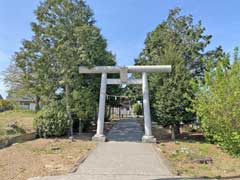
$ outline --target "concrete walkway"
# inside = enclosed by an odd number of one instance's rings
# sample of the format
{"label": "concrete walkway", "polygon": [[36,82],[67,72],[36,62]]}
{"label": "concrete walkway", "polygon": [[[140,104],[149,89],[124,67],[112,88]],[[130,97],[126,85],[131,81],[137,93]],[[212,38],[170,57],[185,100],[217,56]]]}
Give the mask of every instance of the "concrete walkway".
{"label": "concrete walkway", "polygon": [[171,175],[170,171],[168,170],[163,161],[155,151],[151,144],[146,144],[131,142],[110,142],[100,144],[92,154],[88,157],[87,161],[82,164],[76,173],[82,174],[95,175],[99,175],[104,179],[108,179],[108,177],[114,177],[120,179],[146,179],[151,178],[149,179],[167,176]]}
{"label": "concrete walkway", "polygon": [[[143,134],[142,130],[139,124],[133,119],[123,119],[116,124],[108,134],[107,137],[110,141],[105,143],[99,143],[95,150],[93,150],[85,161],[80,166],[76,173],[60,176],[50,177],[36,178],[32,178],[29,180],[152,180],[171,179],[172,174],[171,173],[165,164],[164,161],[155,150],[152,144],[146,144],[133,141],[140,141]],[[115,142],[117,141],[130,141],[132,142]]]}
{"label": "concrete walkway", "polygon": [[140,124],[134,119],[127,118],[129,119],[122,119],[116,123],[108,133],[107,136],[107,140],[112,141],[126,141],[137,142],[141,142],[142,140],[142,136],[144,135],[143,130]]}

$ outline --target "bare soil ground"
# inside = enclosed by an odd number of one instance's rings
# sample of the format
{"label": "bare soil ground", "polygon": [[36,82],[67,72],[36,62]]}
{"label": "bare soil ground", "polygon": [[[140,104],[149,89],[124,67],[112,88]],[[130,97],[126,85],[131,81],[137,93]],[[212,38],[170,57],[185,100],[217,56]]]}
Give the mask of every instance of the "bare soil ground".
{"label": "bare soil ground", "polygon": [[27,178],[39,176],[54,175],[64,174],[68,172],[75,166],[79,159],[86,155],[89,151],[95,147],[95,143],[88,140],[88,138],[77,138],[72,142],[66,138],[59,139],[39,139],[19,144],[16,144],[6,148],[0,150],[0,180],[26,180]]}
{"label": "bare soil ground", "polygon": [[[222,179],[231,179],[235,180],[240,179],[240,157],[234,157],[229,154],[217,146],[218,145],[211,144],[204,140],[204,138],[202,134],[198,132],[198,133],[183,132],[181,136],[178,140],[174,141],[170,141],[170,132],[166,129],[154,129],[155,136],[157,136],[160,143],[156,145],[159,152],[169,160],[175,174],[177,175],[191,177],[208,177]],[[209,160],[209,158],[212,162],[201,163],[197,160]]]}

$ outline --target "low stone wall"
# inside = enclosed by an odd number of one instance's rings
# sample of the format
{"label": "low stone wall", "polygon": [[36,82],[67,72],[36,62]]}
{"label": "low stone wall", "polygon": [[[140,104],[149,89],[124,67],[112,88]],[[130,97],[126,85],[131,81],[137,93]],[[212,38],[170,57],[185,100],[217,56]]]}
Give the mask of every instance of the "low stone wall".
{"label": "low stone wall", "polygon": [[27,141],[32,140],[36,138],[36,134],[34,131],[33,133],[29,133],[13,137],[10,138],[0,139],[0,149],[11,145],[15,143],[18,143]]}

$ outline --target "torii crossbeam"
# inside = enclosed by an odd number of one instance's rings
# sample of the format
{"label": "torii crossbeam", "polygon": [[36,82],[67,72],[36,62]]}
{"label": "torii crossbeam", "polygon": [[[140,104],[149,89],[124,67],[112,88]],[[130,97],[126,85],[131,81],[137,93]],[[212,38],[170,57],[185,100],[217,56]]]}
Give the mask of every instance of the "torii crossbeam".
{"label": "torii crossbeam", "polygon": [[[171,72],[171,66],[169,65],[160,65],[156,66],[122,66],[124,67],[118,66],[97,66],[93,68],[89,68],[84,66],[80,66],[79,68],[79,72],[80,74],[84,74],[101,73],[101,84],[100,93],[99,108],[97,124],[97,130],[95,135],[92,140],[99,141],[106,141],[106,137],[103,133],[104,125],[104,118],[105,108],[106,92],[107,84],[142,84],[143,97],[144,119],[144,127],[145,133],[142,139],[143,142],[152,143],[156,142],[156,140],[152,134],[151,119],[150,109],[149,96],[148,84],[147,73],[154,72]],[[128,77],[128,73],[142,73],[142,79],[129,79]],[[110,73],[120,73],[120,79],[107,79],[107,74]]]}

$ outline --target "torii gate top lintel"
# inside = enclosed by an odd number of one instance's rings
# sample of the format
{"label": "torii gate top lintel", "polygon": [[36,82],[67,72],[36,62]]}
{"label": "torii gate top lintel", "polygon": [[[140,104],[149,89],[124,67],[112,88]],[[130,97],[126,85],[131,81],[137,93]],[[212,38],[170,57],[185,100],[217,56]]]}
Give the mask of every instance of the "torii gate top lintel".
{"label": "torii gate top lintel", "polygon": [[89,68],[85,66],[80,66],[79,69],[79,73],[83,74],[94,73],[120,73],[122,69],[123,70],[127,70],[128,73],[147,72],[171,72],[171,65],[154,65],[150,66],[96,66],[92,68]]}
{"label": "torii gate top lintel", "polygon": [[[104,124],[105,105],[107,84],[142,84],[143,98],[144,120],[144,126],[145,134],[142,138],[143,143],[144,142],[149,142],[151,143],[156,142],[156,139],[152,136],[151,123],[150,107],[149,98],[148,82],[147,77],[147,73],[152,72],[171,72],[171,66],[169,65],[159,65],[155,66],[101,66],[96,66],[92,68],[89,68],[85,66],[80,66],[79,69],[79,73],[82,74],[87,74],[100,73],[102,74],[101,79],[100,97],[99,102],[99,108],[97,124],[97,131],[94,137],[93,136],[93,140],[100,141],[105,141],[106,139],[105,135],[103,134]],[[128,73],[142,73],[142,79],[128,79]],[[110,73],[120,73],[120,79],[107,79],[107,74]]]}
{"label": "torii gate top lintel", "polygon": [[82,74],[94,74],[105,73],[109,74],[120,73],[120,79],[107,79],[107,84],[142,84],[142,80],[140,79],[128,79],[128,73],[139,73],[158,72],[171,72],[171,65],[154,65],[152,66],[96,66],[92,68],[89,68],[85,66],[80,66],[79,69],[79,73]]}

